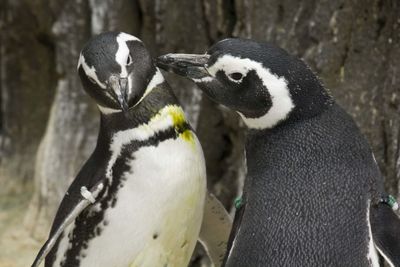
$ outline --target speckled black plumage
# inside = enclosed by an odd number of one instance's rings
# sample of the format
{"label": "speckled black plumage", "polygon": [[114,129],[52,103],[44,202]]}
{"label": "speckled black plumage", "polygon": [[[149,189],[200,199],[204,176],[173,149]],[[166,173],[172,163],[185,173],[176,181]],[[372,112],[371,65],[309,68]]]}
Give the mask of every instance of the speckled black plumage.
{"label": "speckled black plumage", "polygon": [[367,259],[368,247],[367,205],[370,198],[376,201],[382,191],[382,183],[376,179],[381,177],[368,145],[352,120],[337,104],[331,104],[317,116],[308,119],[280,125],[274,129],[259,131],[252,130],[247,134],[246,147],[248,173],[244,195],[246,200],[245,209],[232,251],[225,266],[370,266]]}

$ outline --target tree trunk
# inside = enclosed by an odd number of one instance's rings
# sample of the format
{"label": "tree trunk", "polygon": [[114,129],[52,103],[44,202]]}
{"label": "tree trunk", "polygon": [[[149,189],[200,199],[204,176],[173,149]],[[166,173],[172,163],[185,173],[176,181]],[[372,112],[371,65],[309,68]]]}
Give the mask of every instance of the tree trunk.
{"label": "tree trunk", "polygon": [[51,24],[49,17],[45,15],[50,8],[43,4],[34,5],[28,2],[18,0],[12,1],[0,0],[0,7],[0,185],[0,195],[7,192],[22,193],[26,187],[31,187],[34,169],[35,155],[39,142],[43,134],[48,119],[49,107],[53,99],[53,93],[56,81],[55,60],[55,47],[49,35]]}

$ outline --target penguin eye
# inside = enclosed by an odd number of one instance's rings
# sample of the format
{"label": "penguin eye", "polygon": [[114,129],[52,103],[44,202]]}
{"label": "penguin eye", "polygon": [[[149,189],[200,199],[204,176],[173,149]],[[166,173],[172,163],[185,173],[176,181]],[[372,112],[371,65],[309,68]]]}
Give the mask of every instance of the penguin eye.
{"label": "penguin eye", "polygon": [[234,73],[229,74],[229,76],[232,80],[239,81],[241,80],[243,76],[242,74],[238,72],[234,72]]}
{"label": "penguin eye", "polygon": [[130,65],[132,62],[133,61],[131,55],[128,55],[128,56],[127,60],[126,65]]}

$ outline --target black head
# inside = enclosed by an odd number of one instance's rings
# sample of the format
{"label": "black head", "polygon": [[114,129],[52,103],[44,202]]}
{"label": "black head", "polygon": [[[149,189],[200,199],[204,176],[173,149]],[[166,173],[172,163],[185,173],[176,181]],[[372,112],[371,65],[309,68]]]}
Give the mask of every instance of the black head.
{"label": "black head", "polygon": [[248,127],[258,129],[271,128],[288,118],[309,117],[320,111],[330,98],[316,77],[303,61],[290,55],[285,51],[271,44],[244,39],[224,39],[213,46],[203,55],[179,54],[169,54],[159,57],[157,63],[159,67],[189,78],[193,80],[211,99],[236,111],[241,115]]}
{"label": "black head", "polygon": [[78,65],[78,70],[81,81],[85,90],[91,97],[95,99],[101,110],[114,111],[126,110],[140,102],[146,94],[146,90],[151,79],[156,74],[156,68],[149,53],[141,41],[137,38],[131,35],[120,32],[107,32],[93,37],[84,47],[81,52]]}

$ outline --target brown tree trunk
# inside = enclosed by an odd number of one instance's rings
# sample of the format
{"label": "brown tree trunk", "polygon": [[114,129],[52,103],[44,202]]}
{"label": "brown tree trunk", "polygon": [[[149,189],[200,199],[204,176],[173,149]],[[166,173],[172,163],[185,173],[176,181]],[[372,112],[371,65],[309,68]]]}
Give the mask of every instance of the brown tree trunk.
{"label": "brown tree trunk", "polygon": [[56,81],[55,57],[55,47],[49,34],[51,23],[49,17],[45,15],[49,10],[48,6],[39,3],[35,5],[20,0],[10,1],[0,0],[0,7],[0,185],[0,194],[11,192],[22,193],[26,187],[31,187],[34,169],[35,155],[39,142],[43,134],[48,119],[49,109],[53,99],[53,93]]}

